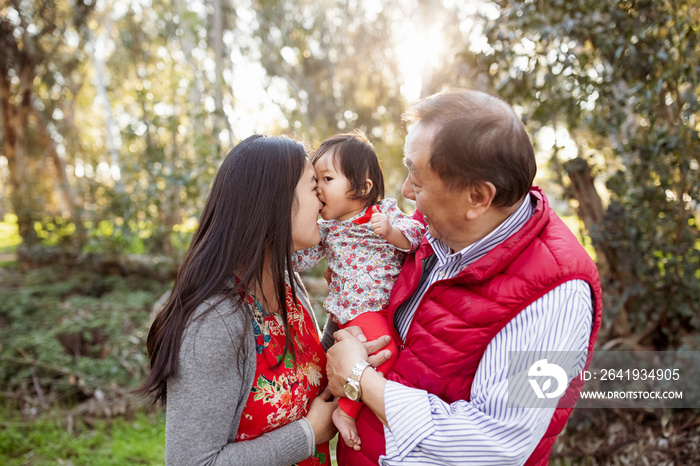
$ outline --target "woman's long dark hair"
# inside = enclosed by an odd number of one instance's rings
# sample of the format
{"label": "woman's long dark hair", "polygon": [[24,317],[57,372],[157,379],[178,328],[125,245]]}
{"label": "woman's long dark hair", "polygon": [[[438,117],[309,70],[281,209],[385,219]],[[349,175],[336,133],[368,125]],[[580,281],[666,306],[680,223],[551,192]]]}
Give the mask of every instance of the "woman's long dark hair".
{"label": "woman's long dark hair", "polygon": [[[170,298],[151,326],[147,341],[147,348],[151,371],[139,390],[144,394],[155,394],[155,401],[166,403],[166,380],[177,374],[180,348],[184,331],[196,308],[206,299],[219,294],[225,299],[240,300],[239,295],[257,284],[262,286],[264,263],[268,257],[277,299],[280,304],[286,335],[284,353],[294,352],[287,322],[287,310],[285,287],[285,274],[294,277],[291,266],[292,238],[292,212],[296,204],[295,188],[305,169],[306,153],[302,144],[285,137],[271,137],[256,135],[246,139],[233,148],[223,162],[214,180],[198,226],[175,281]],[[235,271],[240,282],[239,288],[230,287],[229,282]],[[296,294],[292,285],[292,292],[296,303]]]}

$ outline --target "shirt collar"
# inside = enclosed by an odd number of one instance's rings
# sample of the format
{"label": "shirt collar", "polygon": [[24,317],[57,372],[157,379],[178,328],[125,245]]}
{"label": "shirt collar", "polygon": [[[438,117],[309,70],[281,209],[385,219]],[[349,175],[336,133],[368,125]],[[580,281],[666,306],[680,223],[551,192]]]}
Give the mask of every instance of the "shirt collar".
{"label": "shirt collar", "polygon": [[513,213],[495,229],[483,238],[459,251],[451,253],[450,248],[441,241],[432,237],[428,231],[426,237],[433,249],[438,260],[440,266],[457,261],[463,268],[476,261],[516,232],[527,222],[534,212],[534,207],[531,196],[529,194],[514,213]]}

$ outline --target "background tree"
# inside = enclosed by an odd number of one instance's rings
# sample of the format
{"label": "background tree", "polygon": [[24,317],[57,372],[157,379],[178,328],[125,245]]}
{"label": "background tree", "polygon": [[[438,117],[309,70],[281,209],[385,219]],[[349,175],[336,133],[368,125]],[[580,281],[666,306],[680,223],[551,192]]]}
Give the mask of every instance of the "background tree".
{"label": "background tree", "polygon": [[[12,207],[18,219],[19,232],[26,247],[31,247],[39,240],[33,223],[44,215],[61,213],[54,202],[52,182],[46,183],[45,176],[54,181],[63,202],[62,209],[80,225],[80,218],[74,194],[66,176],[65,165],[54,140],[55,130],[53,119],[60,119],[62,112],[60,104],[64,95],[73,96],[76,88],[75,76],[79,71],[84,55],[81,51],[85,30],[85,25],[94,6],[89,2],[35,2],[14,0],[2,7],[0,18],[0,104],[2,111],[4,154],[8,162]],[[55,167],[53,174],[46,174],[49,162]]]}
{"label": "background tree", "polygon": [[[487,76],[496,92],[519,106],[533,131],[546,126],[566,129],[578,148],[578,158],[564,162],[556,145],[549,162],[574,203],[593,244],[603,276],[606,293],[607,337],[627,337],[625,342],[665,348],[687,342],[685,336],[700,329],[700,254],[698,229],[700,186],[697,94],[700,86],[700,59],[697,26],[700,22],[700,11],[694,1],[571,1],[497,1],[497,15],[486,23],[487,48],[480,54],[464,49],[460,60],[470,71],[453,73],[456,83]],[[597,188],[593,177],[604,178],[606,188]]]}
{"label": "background tree", "polygon": [[[412,99],[456,85],[494,91],[517,105],[538,142],[545,130],[558,135],[548,165],[581,219],[606,284],[607,334],[663,347],[682,343],[684,330],[699,329],[698,168],[698,10],[690,1],[499,1],[469,5],[437,0],[370,1],[210,0],[163,0],[146,4],[105,1],[96,11],[93,4],[15,0],[5,5],[0,23],[4,157],[7,161],[12,200],[25,246],[46,239],[48,230],[88,230],[82,252],[181,254],[218,163],[231,145],[251,131],[295,133],[314,145],[334,133],[359,127],[376,145],[387,174],[388,194],[397,196],[404,172],[400,165],[404,131],[399,116]],[[265,124],[249,125],[255,111],[240,105],[238,85],[259,71],[258,109],[278,108]],[[409,98],[403,68],[408,61],[421,62],[419,92]],[[566,160],[561,139],[573,139],[578,153],[574,160]]]}
{"label": "background tree", "polygon": [[396,53],[396,33],[407,8],[405,4],[387,1],[361,2],[349,2],[342,0],[317,0],[311,1],[268,0],[255,2],[256,18],[254,33],[260,47],[260,61],[267,74],[267,87],[283,85],[277,101],[288,120],[291,130],[302,134],[315,144],[336,133],[358,128],[364,132],[374,144],[384,163],[389,185],[397,192],[396,187],[403,172],[399,170],[404,130],[400,123],[400,116],[405,107],[405,101],[400,92],[401,82]]}
{"label": "background tree", "polygon": [[[232,11],[221,3],[212,2],[191,3],[175,0],[155,3],[149,6],[131,5],[122,11],[104,11],[115,23],[106,64],[109,76],[108,93],[112,108],[119,115],[120,155],[123,165],[121,171],[126,189],[123,195],[113,189],[105,193],[107,201],[98,217],[104,218],[106,209],[116,214],[119,237],[129,245],[139,244],[134,250],[177,257],[182,255],[183,239],[173,233],[184,222],[197,215],[219,162],[230,148],[233,135],[229,116],[224,109],[231,108],[230,85],[224,78],[223,70],[232,68],[230,49],[223,39],[223,28],[232,25]],[[117,243],[114,250],[123,251],[126,245]]]}
{"label": "background tree", "polygon": [[[193,232],[215,171],[233,144],[252,133],[287,134],[307,140],[313,146],[334,133],[360,128],[376,146],[387,177],[387,195],[397,196],[406,171],[400,164],[405,131],[399,116],[414,100],[455,85],[498,93],[514,104],[534,137],[540,169],[537,180],[572,227],[581,222],[582,241],[595,257],[604,281],[605,327],[598,343],[605,348],[700,348],[699,168],[698,109],[700,8],[689,0],[531,0],[486,2],[443,0],[158,0],[131,2],[120,0],[3,0],[0,5],[0,214],[16,213],[0,223],[0,400],[28,415],[57,405],[71,410],[58,429],[63,436],[81,416],[108,416],[134,409],[127,388],[139,385],[146,367],[143,348],[152,309],[157,309]],[[638,464],[697,464],[697,417],[692,412],[606,411],[575,410],[569,429],[554,448],[553,461]],[[56,462],[55,442],[25,418],[3,424],[0,435],[26,425],[9,443],[13,461]],[[20,238],[5,239],[18,227],[23,239],[17,267],[9,258]],[[41,457],[32,442],[41,437],[50,444],[48,457]],[[92,440],[80,444],[90,456],[95,452]],[[19,437],[30,442],[24,450],[14,446]],[[79,456],[66,451],[62,460],[73,461]],[[40,259],[49,266],[29,269]]]}

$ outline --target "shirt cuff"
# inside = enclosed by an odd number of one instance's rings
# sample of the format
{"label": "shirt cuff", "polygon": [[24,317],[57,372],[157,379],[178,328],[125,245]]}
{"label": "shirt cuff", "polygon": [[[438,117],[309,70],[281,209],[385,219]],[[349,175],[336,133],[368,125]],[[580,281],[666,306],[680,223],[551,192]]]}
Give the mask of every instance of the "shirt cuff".
{"label": "shirt cuff", "polygon": [[393,225],[400,230],[404,237],[409,240],[410,245],[407,249],[395,247],[398,250],[407,253],[411,253],[415,252],[419,248],[423,238],[424,232],[422,229],[418,235],[413,227],[409,226],[399,225]]}
{"label": "shirt cuff", "polygon": [[315,436],[312,428],[309,421],[305,417],[299,418],[299,424],[305,432],[307,440],[307,444],[309,453],[306,457],[313,455],[315,451]]}
{"label": "shirt cuff", "polygon": [[433,425],[431,408],[427,391],[407,387],[395,382],[387,381],[384,392],[385,411],[388,427],[384,427],[386,443],[386,457],[391,459],[400,461],[424,439],[434,433],[436,429]]}

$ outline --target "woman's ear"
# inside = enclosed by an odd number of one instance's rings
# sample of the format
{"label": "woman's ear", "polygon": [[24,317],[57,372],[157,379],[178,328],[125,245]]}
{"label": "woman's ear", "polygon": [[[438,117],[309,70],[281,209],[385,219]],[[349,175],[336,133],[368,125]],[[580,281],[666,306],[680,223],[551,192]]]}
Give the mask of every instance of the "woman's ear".
{"label": "woman's ear", "polygon": [[479,181],[467,188],[467,195],[469,200],[467,214],[467,219],[473,220],[479,217],[490,208],[495,197],[496,193],[496,188],[491,182],[485,181]]}

